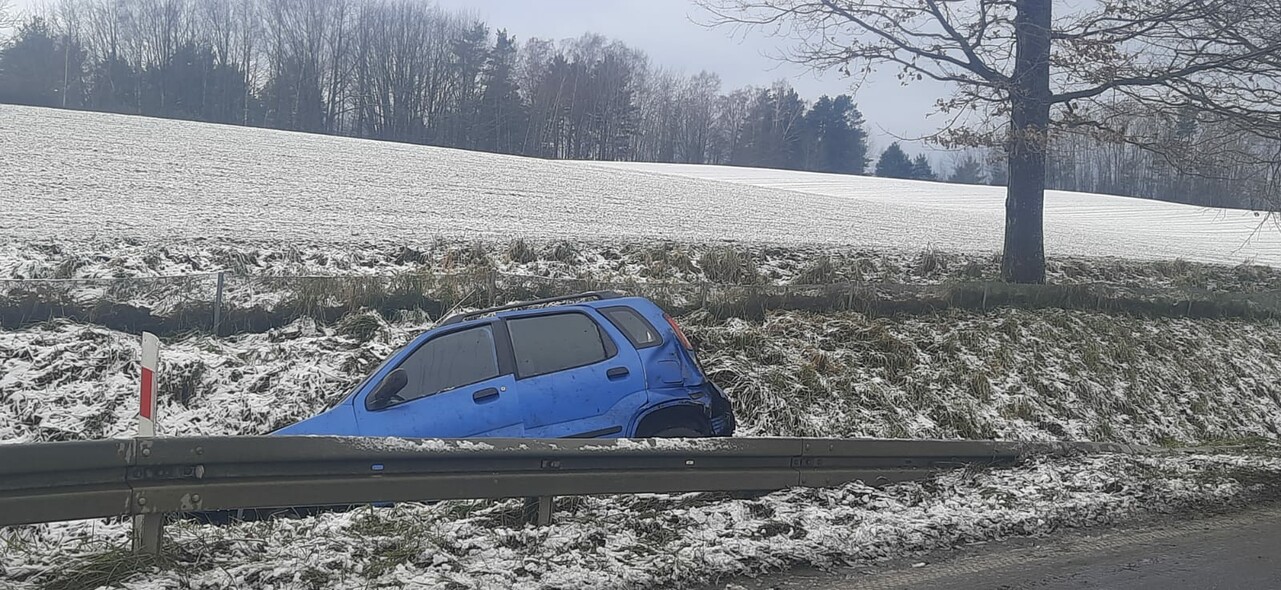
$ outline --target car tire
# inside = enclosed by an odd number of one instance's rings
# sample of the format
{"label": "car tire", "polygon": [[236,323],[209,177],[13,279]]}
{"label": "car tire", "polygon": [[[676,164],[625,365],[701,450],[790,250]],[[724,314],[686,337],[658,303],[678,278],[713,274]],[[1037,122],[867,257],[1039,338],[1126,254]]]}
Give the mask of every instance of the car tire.
{"label": "car tire", "polygon": [[653,435],[654,438],[702,438],[708,436],[704,433],[697,429],[686,426],[674,426],[662,429]]}

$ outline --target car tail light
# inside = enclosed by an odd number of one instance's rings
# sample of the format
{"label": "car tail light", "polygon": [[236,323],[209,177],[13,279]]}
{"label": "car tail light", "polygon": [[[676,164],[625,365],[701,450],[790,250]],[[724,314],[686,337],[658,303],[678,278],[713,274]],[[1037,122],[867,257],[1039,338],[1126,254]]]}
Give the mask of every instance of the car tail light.
{"label": "car tail light", "polygon": [[675,333],[684,348],[692,352],[694,348],[677,323],[671,316],[665,313],[664,317]]}

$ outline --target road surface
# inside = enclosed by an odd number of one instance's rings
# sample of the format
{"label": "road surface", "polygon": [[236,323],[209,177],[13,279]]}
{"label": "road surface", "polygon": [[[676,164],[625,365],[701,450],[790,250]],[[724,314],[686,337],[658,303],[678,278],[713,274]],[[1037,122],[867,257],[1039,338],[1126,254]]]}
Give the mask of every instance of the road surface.
{"label": "road surface", "polygon": [[1069,532],[1041,539],[1017,539],[985,545],[974,545],[883,565],[829,572],[798,570],[756,579],[735,581],[720,588],[752,590],[892,590],[904,589],[957,590],[1078,590],[1082,589],[1169,590],[1190,589],[1281,590],[1281,503],[1228,514],[1197,517],[1165,517],[1123,527]]}

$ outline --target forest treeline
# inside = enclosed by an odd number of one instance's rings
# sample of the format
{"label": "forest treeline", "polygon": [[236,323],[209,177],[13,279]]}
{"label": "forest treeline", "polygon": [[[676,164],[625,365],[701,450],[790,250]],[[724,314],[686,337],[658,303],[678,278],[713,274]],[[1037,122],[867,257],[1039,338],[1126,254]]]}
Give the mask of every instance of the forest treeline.
{"label": "forest treeline", "polygon": [[[863,118],[850,94],[806,100],[786,83],[726,90],[715,73],[682,74],[651,63],[643,52],[593,33],[571,40],[518,39],[468,13],[447,11],[421,0],[60,0],[19,20],[11,37],[0,42],[0,102],[145,115],[426,144],[547,158],[722,164],[1003,185],[1005,175],[1000,150],[973,150],[949,156],[908,156],[897,143],[871,155]],[[1112,145],[1101,139],[1072,136],[1053,142],[1048,186],[1220,206],[1252,207],[1264,191],[1259,169],[1216,162],[1212,170],[1178,168],[1134,145]],[[1134,121],[1162,133],[1199,134],[1180,121]]]}

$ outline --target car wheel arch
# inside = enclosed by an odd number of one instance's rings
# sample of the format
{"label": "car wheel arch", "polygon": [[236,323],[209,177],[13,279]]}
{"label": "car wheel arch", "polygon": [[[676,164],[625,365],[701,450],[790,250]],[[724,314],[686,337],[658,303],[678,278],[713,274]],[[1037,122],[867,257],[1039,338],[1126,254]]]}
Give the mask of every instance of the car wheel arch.
{"label": "car wheel arch", "polygon": [[654,408],[641,415],[636,421],[634,426],[631,430],[633,437],[640,438],[649,437],[665,429],[680,427],[685,427],[697,430],[703,436],[711,436],[711,426],[705,414],[703,406],[689,403],[677,403]]}

